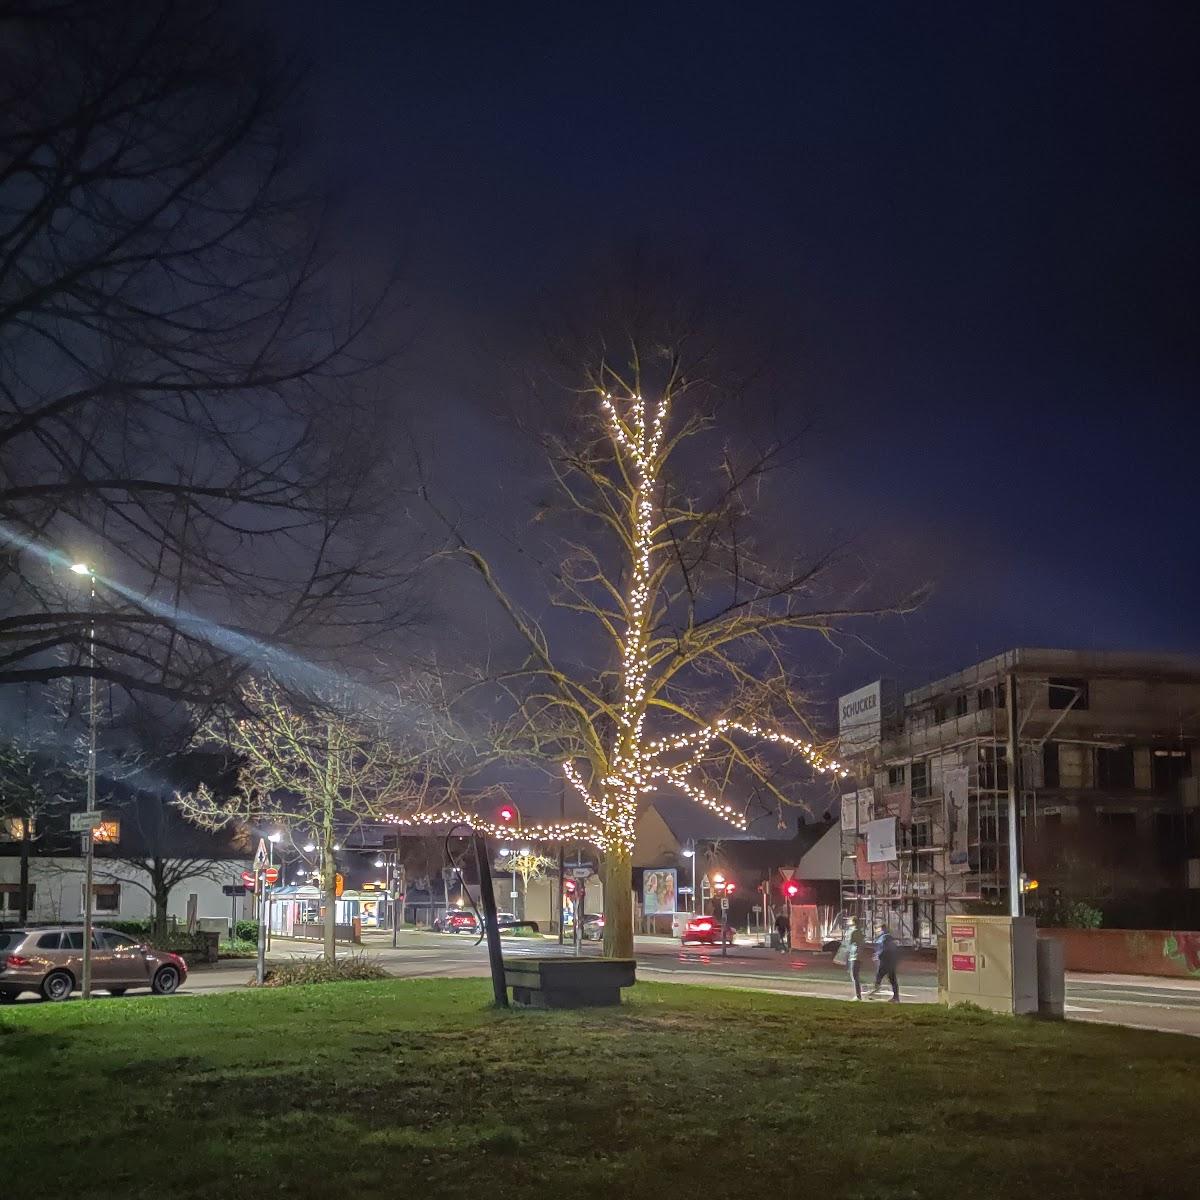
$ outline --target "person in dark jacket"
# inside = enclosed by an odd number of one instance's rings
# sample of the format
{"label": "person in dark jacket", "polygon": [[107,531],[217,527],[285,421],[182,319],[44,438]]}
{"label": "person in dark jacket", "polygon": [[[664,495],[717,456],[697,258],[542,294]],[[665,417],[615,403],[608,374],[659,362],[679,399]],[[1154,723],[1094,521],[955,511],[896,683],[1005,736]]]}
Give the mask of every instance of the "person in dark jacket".
{"label": "person in dark jacket", "polygon": [[885,977],[890,981],[892,991],[891,1003],[899,1003],[899,990],[896,970],[899,956],[899,949],[895,940],[883,925],[880,925],[874,943],[874,949],[877,967],[874,985],[869,997],[876,996]]}
{"label": "person in dark jacket", "polygon": [[788,916],[782,912],[776,916],[775,923],[780,952],[786,953],[790,947],[790,922]]}

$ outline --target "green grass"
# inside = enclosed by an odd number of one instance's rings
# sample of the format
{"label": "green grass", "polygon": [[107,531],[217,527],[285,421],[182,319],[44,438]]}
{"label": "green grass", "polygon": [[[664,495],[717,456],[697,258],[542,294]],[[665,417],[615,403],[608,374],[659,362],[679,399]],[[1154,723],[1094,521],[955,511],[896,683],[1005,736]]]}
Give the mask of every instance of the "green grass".
{"label": "green grass", "polygon": [[490,1011],[487,982],[436,980],[344,984],[166,1000],[134,999],[0,1009],[0,1092],[8,1102],[0,1193],[15,1200],[50,1195],[90,1198],[253,1196],[621,1197],[890,1198],[1156,1199],[1200,1191],[1200,1040],[1110,1027],[1048,1024],[918,1006],[861,1006],[756,993],[640,984],[622,1009],[547,1013]]}

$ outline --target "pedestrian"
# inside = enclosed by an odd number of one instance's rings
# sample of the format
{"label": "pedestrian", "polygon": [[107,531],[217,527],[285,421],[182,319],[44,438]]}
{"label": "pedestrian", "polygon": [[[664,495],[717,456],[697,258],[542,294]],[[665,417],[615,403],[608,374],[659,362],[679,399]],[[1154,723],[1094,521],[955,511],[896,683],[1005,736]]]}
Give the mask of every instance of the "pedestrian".
{"label": "pedestrian", "polygon": [[898,947],[895,940],[882,923],[878,928],[874,944],[874,949],[877,967],[874,985],[870,993],[871,998],[877,995],[885,976],[891,984],[892,992],[890,1003],[899,1003],[899,991],[897,975]]}
{"label": "pedestrian", "polygon": [[854,1000],[861,1001],[862,993],[860,974],[860,955],[865,943],[865,938],[855,916],[849,916],[837,957],[847,968],[855,990]]}
{"label": "pedestrian", "polygon": [[775,923],[780,952],[787,953],[790,948],[790,921],[787,915],[782,912],[776,916]]}

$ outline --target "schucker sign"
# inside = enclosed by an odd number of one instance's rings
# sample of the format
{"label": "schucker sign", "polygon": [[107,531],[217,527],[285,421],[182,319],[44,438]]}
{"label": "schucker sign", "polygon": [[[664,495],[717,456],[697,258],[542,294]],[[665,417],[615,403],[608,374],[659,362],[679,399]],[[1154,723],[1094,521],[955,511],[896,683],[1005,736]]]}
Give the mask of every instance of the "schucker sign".
{"label": "schucker sign", "polygon": [[882,681],[877,681],[838,699],[840,749],[843,754],[868,748],[880,744],[882,728]]}

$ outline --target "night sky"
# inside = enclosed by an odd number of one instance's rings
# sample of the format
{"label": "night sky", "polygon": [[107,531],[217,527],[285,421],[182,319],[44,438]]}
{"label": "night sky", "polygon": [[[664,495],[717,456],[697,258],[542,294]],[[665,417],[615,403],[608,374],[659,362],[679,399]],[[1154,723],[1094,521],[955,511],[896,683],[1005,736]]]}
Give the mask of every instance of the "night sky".
{"label": "night sky", "polygon": [[487,496],[500,522],[519,455],[497,414],[496,357],[540,299],[616,248],[636,244],[733,267],[744,310],[775,339],[777,401],[815,421],[793,503],[816,538],[836,529],[854,537],[865,564],[936,584],[934,599],[917,615],[873,631],[881,658],[857,650],[827,668],[831,691],[886,674],[914,684],[1016,645],[1199,651],[1197,511],[1197,9],[1181,4],[617,6],[439,5],[291,0],[265,9],[274,33],[310,62],[302,150],[307,171],[337,195],[344,242],[364,265],[393,256],[401,263],[411,327],[397,387],[437,441],[437,464],[469,505]]}

